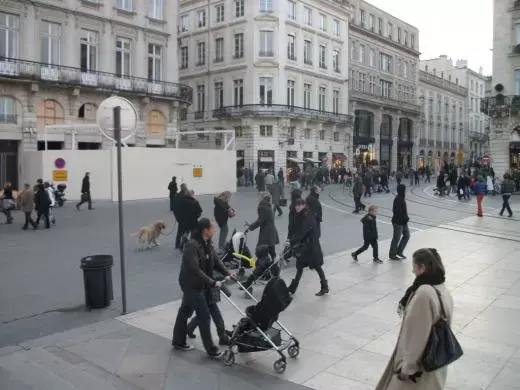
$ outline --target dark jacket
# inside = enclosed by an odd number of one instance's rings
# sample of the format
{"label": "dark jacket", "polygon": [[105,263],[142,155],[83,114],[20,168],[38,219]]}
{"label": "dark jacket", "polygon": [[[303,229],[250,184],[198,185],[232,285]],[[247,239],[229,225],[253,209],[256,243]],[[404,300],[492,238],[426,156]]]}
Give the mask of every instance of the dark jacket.
{"label": "dark jacket", "polygon": [[51,201],[49,197],[48,192],[43,188],[39,188],[35,195],[34,202],[36,211],[41,214],[48,214],[49,212]]}
{"label": "dark jacket", "polygon": [[378,234],[376,221],[376,217],[371,215],[372,214],[366,214],[361,220],[361,221],[363,225],[363,237],[364,241],[377,241],[378,239]]}
{"label": "dark jacket", "polygon": [[3,192],[2,198],[5,199],[13,199],[13,191],[11,187],[4,187]]}
{"label": "dark jacket", "polygon": [[501,190],[502,194],[506,195],[510,195],[515,192],[516,188],[516,183],[512,180],[508,178],[504,179],[501,185]]}
{"label": "dark jacket", "polygon": [[297,199],[301,199],[302,195],[302,191],[300,189],[296,189],[291,192],[291,203],[289,208],[288,225],[288,232],[287,237],[289,238],[293,235],[294,225],[294,220],[296,213],[294,203]]}
{"label": "dark jacket", "polygon": [[475,195],[485,195],[487,190],[487,185],[486,181],[476,181],[474,189]]}
{"label": "dark jacket", "polygon": [[311,192],[307,197],[305,201],[309,208],[312,213],[316,219],[317,222],[320,223],[322,222],[322,208],[321,204],[319,200],[319,194],[313,193]]}
{"label": "dark jacket", "polygon": [[200,235],[195,235],[187,243],[183,253],[181,268],[179,276],[179,283],[182,289],[200,291],[209,289],[215,285],[215,281],[211,276],[215,270],[226,276],[230,274],[216,255],[215,251],[211,242],[205,242]]}
{"label": "dark jacket", "polygon": [[388,184],[388,175],[386,173],[382,173],[380,177],[380,184],[383,186],[387,186]]}
{"label": "dark jacket", "polygon": [[90,180],[89,176],[85,176],[82,180],[81,193],[84,194],[90,194]]}
{"label": "dark jacket", "polygon": [[294,232],[290,239],[291,245],[295,250],[297,260],[296,264],[297,268],[303,268],[307,267],[314,268],[323,265],[323,255],[319,239],[317,223],[311,211],[305,208],[300,213],[295,214],[294,225]]}
{"label": "dark jacket", "polygon": [[172,198],[176,195],[178,191],[178,187],[176,182],[177,181],[173,180],[169,183],[168,187],[169,193],[170,198]]}
{"label": "dark jacket", "polygon": [[179,223],[185,228],[189,230],[194,229],[197,225],[197,221],[202,214],[202,210],[199,202],[190,195],[183,194],[179,194],[175,199],[174,206],[174,213]]}
{"label": "dark jacket", "polygon": [[220,228],[221,228],[227,224],[229,217],[229,211],[230,205],[225,202],[221,199],[215,196],[214,201],[214,216],[217,223]]}
{"label": "dark jacket", "polygon": [[267,189],[271,196],[272,204],[277,206],[280,202],[281,194],[281,184],[275,182],[275,183],[268,185],[267,184]]}
{"label": "dark jacket", "polygon": [[393,212],[392,223],[399,225],[405,225],[408,223],[409,219],[407,211],[407,205],[405,199],[405,195],[406,189],[405,185],[401,184],[397,186],[397,191],[398,195],[395,198],[393,204]]}
{"label": "dark jacket", "polygon": [[362,196],[363,190],[363,185],[361,179],[358,177],[357,176],[354,180],[353,191],[353,196],[358,198]]}
{"label": "dark jacket", "polygon": [[445,187],[446,186],[444,178],[444,173],[440,172],[438,177],[437,180],[437,188],[440,189]]}
{"label": "dark jacket", "polygon": [[276,245],[279,243],[279,239],[278,232],[275,225],[274,218],[274,214],[272,208],[271,203],[267,201],[261,201],[258,207],[257,211],[258,215],[258,219],[249,226],[249,230],[252,231],[258,228],[260,228],[258,241],[257,245]]}

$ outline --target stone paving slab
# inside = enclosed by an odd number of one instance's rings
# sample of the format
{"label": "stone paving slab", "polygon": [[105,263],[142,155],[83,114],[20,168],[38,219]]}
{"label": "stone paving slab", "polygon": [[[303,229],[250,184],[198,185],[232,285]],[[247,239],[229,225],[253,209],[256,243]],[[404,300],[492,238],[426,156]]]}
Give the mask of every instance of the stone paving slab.
{"label": "stone paving slab", "polygon": [[[324,297],[314,297],[319,285],[317,274],[306,270],[300,287],[291,306],[279,318],[301,341],[301,355],[295,360],[289,360],[286,372],[279,376],[272,371],[272,364],[277,357],[271,352],[238,355],[237,364],[318,390],[373,389],[382,373],[395,345],[401,321],[396,313],[397,303],[413,279],[410,260],[373,265],[370,251],[362,255],[358,264],[352,262],[348,251],[326,257],[325,270],[331,286],[331,295]],[[407,252],[409,256],[417,249],[424,247],[436,247],[443,258],[447,271],[447,285],[451,289],[455,302],[453,326],[465,351],[464,357],[450,367],[447,390],[502,389],[520,389],[520,331],[517,325],[520,318],[520,270],[520,242],[488,237],[436,228],[413,233]],[[123,322],[157,334],[169,340],[179,302],[175,301],[119,318]],[[226,302],[221,302],[221,308],[228,327],[242,316]],[[242,309],[253,302],[244,298],[241,292],[232,287],[233,299]],[[380,242],[381,254],[388,254],[389,240]],[[295,270],[284,270],[284,278],[289,280]],[[481,220],[475,217],[466,223],[479,224]],[[492,230],[500,221],[487,222]],[[198,349],[203,350],[198,337],[194,342]],[[260,297],[261,287],[256,287],[255,296]]]}

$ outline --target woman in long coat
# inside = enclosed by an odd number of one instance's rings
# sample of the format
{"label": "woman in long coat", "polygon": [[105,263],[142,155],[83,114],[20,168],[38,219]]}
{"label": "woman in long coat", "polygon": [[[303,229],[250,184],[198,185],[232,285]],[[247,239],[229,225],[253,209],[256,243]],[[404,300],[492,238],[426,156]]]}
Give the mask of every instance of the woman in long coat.
{"label": "woman in long coat", "polygon": [[274,213],[272,209],[271,200],[269,195],[264,195],[258,206],[257,213],[258,213],[258,217],[256,221],[249,225],[248,230],[252,231],[258,228],[260,229],[258,238],[257,247],[260,246],[265,245],[269,247],[269,253],[274,260],[276,255],[275,251],[275,247],[279,242],[279,236],[274,220]]}
{"label": "woman in long coat", "polygon": [[447,377],[447,366],[431,372],[425,372],[421,364],[421,359],[427,343],[432,327],[441,318],[441,307],[437,291],[439,292],[448,322],[451,323],[453,311],[453,299],[445,284],[445,273],[441,258],[435,249],[424,248],[417,251],[413,254],[413,272],[416,278],[412,286],[407,289],[405,294],[399,303],[399,312],[403,318],[397,344],[384,373],[375,390],[443,390]]}
{"label": "woman in long coat", "polygon": [[303,273],[304,268],[308,267],[315,270],[319,274],[321,287],[316,296],[321,296],[329,293],[328,283],[322,268],[323,262],[323,255],[319,239],[319,235],[317,221],[308,204],[302,199],[297,199],[293,202],[296,213],[294,217],[292,233],[290,240],[294,255],[297,258],[296,265],[297,272],[288,289],[293,295],[296,291]]}

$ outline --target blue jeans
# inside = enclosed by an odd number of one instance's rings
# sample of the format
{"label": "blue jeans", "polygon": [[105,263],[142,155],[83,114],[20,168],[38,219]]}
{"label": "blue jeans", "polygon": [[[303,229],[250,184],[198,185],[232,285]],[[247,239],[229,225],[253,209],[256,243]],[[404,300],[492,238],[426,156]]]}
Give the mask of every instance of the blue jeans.
{"label": "blue jeans", "polygon": [[179,309],[173,331],[173,335],[172,344],[181,346],[186,345],[187,327],[188,319],[195,313],[197,317],[201,339],[205,348],[208,353],[215,353],[218,349],[213,342],[212,338],[210,325],[211,321],[207,298],[204,291],[198,291],[183,289],[183,296],[181,306]]}

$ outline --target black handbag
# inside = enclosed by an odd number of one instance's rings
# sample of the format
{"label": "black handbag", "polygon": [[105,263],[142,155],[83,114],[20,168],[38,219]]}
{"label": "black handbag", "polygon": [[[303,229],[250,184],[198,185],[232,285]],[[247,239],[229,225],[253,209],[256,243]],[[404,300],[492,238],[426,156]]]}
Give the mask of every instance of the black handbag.
{"label": "black handbag", "polygon": [[441,317],[432,327],[429,338],[422,356],[422,364],[424,371],[431,372],[450,364],[457,360],[463,355],[463,351],[448,322],[444,306],[439,291],[435,288],[440,304],[441,312]]}

